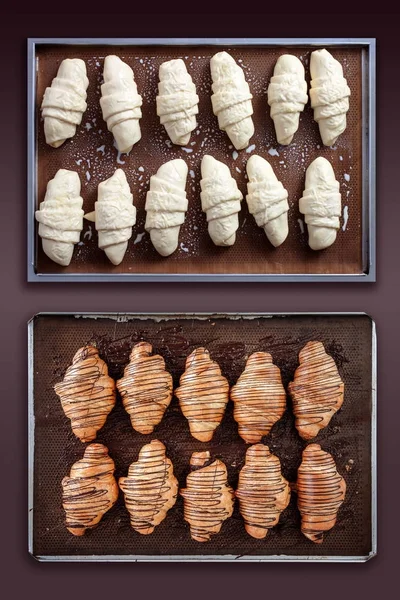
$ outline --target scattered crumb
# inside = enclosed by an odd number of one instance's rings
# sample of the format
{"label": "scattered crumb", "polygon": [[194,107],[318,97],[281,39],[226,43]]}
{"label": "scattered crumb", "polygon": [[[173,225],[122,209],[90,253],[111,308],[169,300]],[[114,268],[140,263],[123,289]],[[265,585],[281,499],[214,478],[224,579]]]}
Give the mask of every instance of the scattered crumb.
{"label": "scattered crumb", "polygon": [[103,145],[97,148],[96,149],[97,152],[101,152],[104,157],[105,151],[105,145]]}
{"label": "scattered crumb", "polygon": [[86,178],[88,182],[90,181],[91,177],[90,172],[88,171],[86,171]]}
{"label": "scattered crumb", "polygon": [[250,153],[254,151],[256,147],[255,144],[253,144],[247,147],[249,148],[246,149],[246,153]]}
{"label": "scattered crumb", "polygon": [[195,177],[195,174],[193,170],[189,170],[189,174],[192,179],[196,178]]}
{"label": "scattered crumb", "polygon": [[137,235],[133,243],[136,244],[140,243],[145,235],[146,232],[144,232],[137,234]]}
{"label": "scattered crumb", "polygon": [[302,219],[300,218],[297,220],[299,225],[301,234],[304,234],[304,223]]}
{"label": "scattered crumb", "polygon": [[138,169],[139,170],[137,171],[144,172],[144,167],[143,166],[139,166]]}
{"label": "scattered crumb", "polygon": [[87,122],[84,127],[85,127],[88,132],[91,128],[92,130],[92,125],[88,122]]}
{"label": "scattered crumb", "polygon": [[191,148],[182,147],[182,150],[186,152],[187,153],[192,153],[193,151],[193,149]]}
{"label": "scattered crumb", "polygon": [[345,231],[347,226],[349,215],[348,210],[348,206],[346,205],[343,210],[343,223],[342,230]]}
{"label": "scattered crumb", "polygon": [[86,239],[86,238],[90,241],[92,238],[92,227],[90,224],[88,227],[88,231],[85,232],[83,238]]}
{"label": "scattered crumb", "polygon": [[350,175],[347,173],[345,173],[344,176],[345,181],[349,182],[350,180]]}
{"label": "scattered crumb", "polygon": [[232,157],[234,161],[235,160],[238,158],[238,153],[235,149],[232,153]]}
{"label": "scattered crumb", "polygon": [[279,156],[279,155],[278,151],[274,148],[270,148],[268,151],[268,153],[272,156]]}

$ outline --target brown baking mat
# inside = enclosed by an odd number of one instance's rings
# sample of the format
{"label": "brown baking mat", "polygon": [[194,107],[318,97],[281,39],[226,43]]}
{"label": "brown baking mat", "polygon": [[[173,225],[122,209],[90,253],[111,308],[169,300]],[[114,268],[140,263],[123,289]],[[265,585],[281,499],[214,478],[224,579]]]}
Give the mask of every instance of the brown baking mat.
{"label": "brown baking mat", "polygon": [[[248,149],[236,153],[226,134],[219,130],[210,104],[211,82],[209,63],[212,54],[225,48],[205,46],[165,47],[73,46],[39,46],[37,50],[37,146],[38,192],[37,205],[43,200],[47,183],[61,167],[77,171],[81,180],[85,212],[92,211],[97,197],[97,186],[120,166],[125,172],[138,210],[137,219],[124,261],[115,268],[98,248],[97,234],[93,225],[85,221],[80,244],[76,247],[70,267],[63,268],[50,261],[37,243],[36,273],[83,273],[282,274],[358,274],[363,272],[362,258],[361,55],[361,48],[329,47],[329,51],[341,62],[352,94],[347,119],[347,128],[333,148],[324,148],[309,103],[301,116],[299,129],[289,147],[278,146],[267,102],[267,88],[278,56],[287,52],[297,55],[305,65],[308,84],[310,47],[226,47],[243,68],[253,95],[255,132]],[[245,197],[246,191],[245,165],[251,154],[256,153],[268,159],[289,194],[289,236],[280,248],[274,249],[249,213],[245,199],[242,203],[236,242],[231,248],[217,248],[208,235],[205,215],[200,209],[200,165],[202,156],[207,153],[226,163]],[[187,162],[189,170],[187,189],[189,204],[186,220],[181,229],[179,249],[166,259],[158,255],[144,229],[145,215],[144,206],[150,178],[163,162],[180,157]],[[88,107],[76,135],[57,150],[46,145],[39,109],[45,89],[56,75],[60,62],[67,57],[78,57],[85,60],[89,76]],[[323,156],[331,162],[341,189],[343,210],[347,205],[348,219],[345,230],[340,229],[335,244],[322,252],[309,250],[303,217],[298,210],[298,202],[304,188],[306,167],[318,156]],[[141,126],[142,138],[129,155],[119,156],[113,144],[113,138],[102,118],[99,102],[104,56],[115,53],[133,68],[139,92],[143,98]],[[198,124],[186,149],[172,145],[156,114],[156,100],[159,66],[164,60],[183,58],[196,86],[200,98]]]}
{"label": "brown baking mat", "polygon": [[[42,316],[34,318],[34,403],[35,425],[33,551],[35,556],[103,555],[236,555],[367,556],[371,549],[371,363],[372,331],[371,320],[365,316],[296,316],[265,318],[172,318],[168,320],[134,319],[120,322],[111,318],[77,318],[73,316]],[[188,525],[183,518],[183,503],[181,497],[152,535],[142,536],[131,529],[121,494],[116,506],[108,512],[97,527],[78,539],[65,529],[61,493],[61,481],[75,461],[82,457],[85,446],[73,434],[53,388],[54,384],[61,380],[77,349],[87,343],[96,343],[112,377],[121,378],[132,344],[144,339],[152,343],[155,351],[165,358],[167,369],[172,373],[176,389],[188,354],[199,345],[207,346],[232,386],[242,372],[246,357],[252,352],[262,350],[271,352],[275,363],[281,368],[284,386],[293,378],[299,350],[310,340],[320,340],[335,359],[345,384],[345,399],[343,407],[316,439],[323,449],[331,452],[347,484],[346,500],[339,512],[336,526],[325,537],[322,545],[313,544],[301,534],[295,493],[276,527],[270,532],[265,540],[257,540],[247,535],[236,503],[233,517],[224,523],[220,534],[203,544],[191,540]],[[207,449],[227,464],[230,485],[236,489],[239,471],[244,461],[246,445],[238,435],[230,401],[222,422],[210,443],[203,444],[190,436],[187,422],[174,398],[163,419],[152,435],[142,435],[135,432],[118,396],[118,402],[96,440],[105,444],[116,464],[116,477],[125,476],[130,463],[136,460],[141,446],[157,438],[165,444],[180,486],[184,486],[192,452]],[[287,412],[263,440],[280,459],[284,476],[291,482],[295,481],[304,443],[296,433],[289,399]]]}

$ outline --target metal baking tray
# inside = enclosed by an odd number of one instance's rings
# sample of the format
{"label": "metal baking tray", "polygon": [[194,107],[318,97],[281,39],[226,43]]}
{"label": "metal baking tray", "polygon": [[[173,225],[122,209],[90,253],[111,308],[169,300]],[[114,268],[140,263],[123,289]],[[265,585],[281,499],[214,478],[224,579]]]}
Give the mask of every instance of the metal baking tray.
{"label": "metal baking tray", "polygon": [[[365,562],[376,554],[376,340],[374,322],[364,313],[218,314],[191,314],[43,313],[35,316],[29,324],[29,552],[40,561],[274,561]],[[52,386],[61,380],[76,350],[87,343],[95,343],[115,380],[121,376],[133,344],[142,339],[148,340],[165,359],[167,368],[173,376],[175,389],[184,368],[185,358],[195,346],[206,345],[232,386],[243,370],[246,358],[252,351],[263,350],[271,352],[275,363],[280,367],[285,388],[292,378],[297,365],[299,350],[311,339],[319,339],[335,359],[345,384],[345,400],[342,408],[315,440],[326,450],[331,452],[347,484],[346,500],[339,511],[336,526],[326,535],[322,545],[314,544],[301,535],[295,493],[279,523],[264,540],[256,540],[247,535],[236,502],[233,516],[225,522],[220,533],[204,544],[191,540],[188,524],[183,520],[183,503],[181,497],[152,535],[142,536],[131,529],[128,515],[121,497],[96,528],[77,539],[66,530],[61,495],[61,480],[74,462],[82,457],[85,446],[73,434]],[[189,471],[189,460],[193,450],[208,449],[213,457],[220,457],[227,466],[230,485],[236,490],[238,474],[244,460],[246,445],[238,435],[231,401],[221,424],[210,443],[203,444],[190,436],[187,424],[174,397],[161,423],[151,435],[144,436],[134,432],[119,398],[97,440],[107,446],[116,464],[116,478],[124,475],[143,444],[158,438],[165,444],[181,488]],[[263,440],[280,459],[284,476],[294,482],[305,444],[296,433],[289,399],[288,411]]]}
{"label": "metal baking tray", "polygon": [[[28,281],[375,281],[375,39],[294,38],[90,39],[28,39]],[[93,210],[99,182],[110,176],[117,167],[124,168],[139,212],[123,263],[115,268],[97,246],[97,233],[87,220],[70,267],[60,267],[45,257],[38,239],[34,211],[44,196],[46,185],[60,167],[75,170],[80,174],[85,212]],[[278,56],[286,51],[298,55],[306,67],[306,77],[309,83],[308,59],[312,49],[325,47],[341,61],[352,92],[347,128],[333,148],[323,147],[309,103],[301,116],[300,126],[293,143],[287,147],[277,145],[266,97],[267,86]],[[248,212],[246,201],[242,202],[236,243],[230,248],[216,248],[208,236],[206,219],[200,208],[200,161],[206,152],[228,164],[242,192],[246,193],[245,164],[251,153],[258,153],[267,158],[289,192],[289,237],[281,247],[274,249]],[[158,255],[144,229],[144,203],[150,177],[162,163],[173,158],[185,158],[189,168],[187,188],[189,208],[180,236],[180,246],[172,256],[165,258]],[[211,107],[210,57],[221,48],[229,51],[244,69],[253,95],[255,133],[247,150],[235,153],[226,134],[218,129]],[[103,59],[109,53],[116,53],[133,67],[139,90],[143,97],[142,138],[129,155],[119,156],[101,115],[99,99]],[[44,90],[56,74],[59,63],[65,57],[82,57],[86,62],[90,83],[88,91],[88,108],[74,138],[58,149],[47,147],[39,110]],[[305,169],[319,154],[331,161],[341,186],[343,210],[342,226],[335,244],[321,253],[309,250],[303,219],[297,207],[304,185]],[[184,59],[195,82],[200,99],[198,125],[187,148],[172,146],[156,115],[155,105],[159,63],[178,56]]]}

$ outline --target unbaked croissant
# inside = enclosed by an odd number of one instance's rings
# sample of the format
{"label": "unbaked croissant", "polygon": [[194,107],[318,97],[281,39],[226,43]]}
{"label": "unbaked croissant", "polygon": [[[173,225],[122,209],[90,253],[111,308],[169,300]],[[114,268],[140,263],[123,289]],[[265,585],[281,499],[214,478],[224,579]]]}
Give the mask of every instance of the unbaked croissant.
{"label": "unbaked croissant", "polygon": [[55,148],[59,147],[69,138],[75,135],[77,126],[81,123],[83,114],[87,107],[86,100],[87,96],[86,92],[89,82],[84,61],[80,59],[65,59],[61,62],[56,76],[53,80],[50,87],[46,87],[41,107],[44,124],[46,143]]}
{"label": "unbaked croissant", "polygon": [[209,235],[216,246],[230,246],[234,244],[236,239],[236,234],[239,224],[238,214],[240,211],[243,195],[238,188],[236,182],[232,177],[229,168],[223,163],[215,159],[209,155],[204,155],[201,164],[201,193],[200,193],[202,209],[207,214],[208,228]]}
{"label": "unbaked croissant", "polygon": [[124,494],[126,507],[130,515],[130,522],[133,529],[142,534],[151,534],[154,530],[165,518],[169,509],[173,507],[177,499],[178,483],[174,475],[172,462],[166,455],[165,445],[156,439],[141,448],[137,462],[133,462],[129,467],[128,476],[119,479],[119,486]]}
{"label": "unbaked croissant", "polygon": [[333,528],[336,522],[338,511],[345,498],[346,484],[342,476],[338,473],[334,459],[328,452],[323,451],[319,444],[310,444],[303,451],[302,463],[299,468],[296,489],[298,496],[298,508],[301,514],[301,532],[314,543],[323,543],[323,534]]}
{"label": "unbaked croissant", "polygon": [[145,205],[146,215],[145,230],[150,232],[150,237],[153,244],[158,253],[163,256],[170,256],[178,247],[180,227],[184,222],[188,204],[185,191],[188,168],[184,160],[180,159],[174,159],[163,164],[158,170],[156,175],[150,177],[150,188],[147,192]]}
{"label": "unbaked croissant", "polygon": [[149,434],[153,432],[155,426],[161,422],[166,409],[170,404],[172,397],[173,385],[172,376],[166,371],[164,359],[159,355],[152,355],[152,344],[143,341],[136,344],[133,348],[130,355],[130,361],[125,368],[123,377],[117,381],[117,387],[121,395],[124,407],[130,416],[133,429],[143,434]]}
{"label": "unbaked croissant", "polygon": [[322,157],[317,157],[309,166],[306,172],[305,189],[302,197],[299,202],[299,209],[301,213],[305,215],[305,221],[307,225],[309,238],[308,242],[312,250],[322,250],[332,245],[336,239],[338,229],[340,228],[341,204],[341,198],[339,182],[335,179],[335,175],[332,166],[329,161]]}
{"label": "unbaked croissant", "polygon": [[125,174],[121,169],[117,169],[112,176],[99,184],[98,189],[98,196],[94,211],[85,215],[86,219],[95,222],[95,226],[98,233],[98,242],[99,248],[104,250],[110,261],[115,265],[121,264],[127,249],[128,241],[132,235],[132,228],[136,221],[136,208],[133,204],[133,198]]}
{"label": "unbaked croissant", "polygon": [[314,110],[314,119],[319,125],[319,129],[323,144],[326,146],[330,146],[334,145],[340,135],[346,128],[346,114],[349,109],[349,97],[351,93],[346,80],[343,76],[343,70],[342,66],[326,49],[318,50],[312,52],[310,62],[311,84],[310,93],[311,105]]}
{"label": "unbaked croissant", "polygon": [[245,528],[248,534],[257,539],[265,538],[269,530],[278,523],[281,512],[288,506],[290,499],[290,489],[288,481],[281,475],[281,466],[279,458],[271,453],[268,447],[262,444],[256,444],[247,449],[245,464],[239,474],[238,487],[235,494],[239,501],[240,512],[245,522]]}
{"label": "unbaked croissant", "polygon": [[184,416],[188,419],[191,435],[200,441],[207,442],[211,440],[215,430],[221,422],[229,399],[229,383],[222,375],[219,365],[211,359],[208,350],[201,347],[194,350],[186,359],[185,371],[180,378],[180,386],[175,390],[175,394],[179,400],[180,406]]}
{"label": "unbaked croissant", "polygon": [[326,353],[323,344],[317,341],[309,341],[299,353],[299,365],[295,372],[294,381],[290,383],[288,388],[293,401],[293,411],[296,419],[295,424],[300,436],[305,440],[309,440],[315,437],[319,431],[328,425],[332,417],[342,407],[344,396],[344,385],[333,358]]}
{"label": "unbaked croissant", "polygon": [[269,240],[273,246],[277,247],[284,242],[288,234],[288,212],[289,208],[288,199],[288,193],[276,176],[269,162],[260,156],[256,155],[252,155],[248,161],[246,166],[247,174],[249,179],[247,185],[248,194],[246,200],[248,205],[249,211],[254,217],[258,226],[263,228]]}
{"label": "unbaked croissant", "polygon": [[268,89],[268,103],[271,108],[271,118],[273,119],[278,143],[285,145],[290,144],[299,126],[300,112],[304,111],[304,107],[308,100],[307,87],[304,68],[300,60],[294,55],[286,54],[279,57],[276,63],[273,76],[270,81]]}
{"label": "unbaked croissant", "polygon": [[160,123],[164,125],[169,137],[174,144],[185,146],[189,142],[191,133],[196,128],[197,124],[195,115],[198,114],[198,106],[199,98],[196,92],[196,88],[191,77],[187,71],[185,63],[182,59],[176,59],[164,62],[160,65],[159,74],[160,81],[158,85],[159,94],[156,99],[157,109],[157,114],[160,118]]}
{"label": "unbaked croissant", "polygon": [[97,525],[105,513],[113,507],[118,497],[118,486],[114,476],[115,467],[114,462],[108,454],[108,448],[101,444],[91,444],[85,449],[83,458],[72,465],[69,476],[64,477],[62,481],[62,502],[66,517],[66,527],[74,536],[82,536],[87,529],[91,529]]}
{"label": "unbaked croissant", "polygon": [[224,521],[232,515],[234,503],[234,491],[229,485],[227,479],[227,470],[225,464],[218,459],[209,464],[210,451],[192,453],[190,464],[195,468],[187,477],[186,488],[179,490],[184,500],[184,518],[189,524],[192,539],[199,542],[205,542],[210,540],[212,535],[219,533]]}
{"label": "unbaked croissant", "polygon": [[251,116],[253,113],[252,96],[242,68],[237,64],[231,55],[223,51],[216,54],[212,57],[210,62],[213,94],[211,98],[213,112],[218,118],[219,129],[226,132],[235,148],[239,150],[247,147],[250,139],[254,133],[254,124]]}
{"label": "unbaked croissant", "polygon": [[234,419],[239,425],[239,434],[246,443],[256,443],[260,441],[263,435],[267,435],[273,426],[284,414],[286,407],[286,394],[283,385],[279,368],[273,364],[271,355],[266,352],[255,352],[247,360],[245,369],[236,383],[232,388],[230,396],[234,403]]}
{"label": "unbaked croissant", "polygon": [[101,86],[101,96],[100,103],[104,119],[107,123],[108,130],[112,132],[118,150],[122,153],[129,153],[134,145],[141,139],[141,133],[139,121],[142,115],[141,108],[142,102],[142,98],[138,93],[133,71],[131,67],[124,62],[117,56],[110,55],[105,57],[103,74],[104,82]]}
{"label": "unbaked croissant", "polygon": [[73,433],[83,442],[89,442],[96,438],[97,431],[103,427],[109,414],[115,405],[116,397],[115,382],[108,374],[108,368],[105,362],[100,358],[97,348],[90,346],[85,346],[77,351],[70,366],[68,368],[62,382],[56,384],[54,388],[61,401],[64,412],[70,420]]}

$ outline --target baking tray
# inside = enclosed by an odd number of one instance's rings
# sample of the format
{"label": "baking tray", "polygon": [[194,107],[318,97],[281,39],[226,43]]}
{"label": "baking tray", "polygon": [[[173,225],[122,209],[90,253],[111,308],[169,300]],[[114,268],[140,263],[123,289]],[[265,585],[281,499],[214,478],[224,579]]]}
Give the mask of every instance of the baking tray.
{"label": "baking tray", "polygon": [[[67,314],[44,313],[36,316],[29,322],[29,550],[37,559],[47,561],[248,561],[364,562],[376,554],[376,339],[374,322],[366,314],[232,314],[222,315],[200,314],[111,314],[89,313]],[[336,362],[345,384],[345,401],[342,408],[315,440],[335,457],[339,472],[346,478],[347,493],[345,502],[339,511],[336,525],[325,537],[322,545],[313,544],[301,534],[295,494],[279,523],[264,540],[256,540],[247,535],[236,502],[233,517],[225,522],[220,533],[203,545],[191,540],[188,525],[183,518],[182,497],[151,536],[142,536],[131,529],[121,495],[115,507],[105,515],[98,527],[77,539],[65,529],[60,483],[72,464],[82,456],[85,446],[73,434],[52,386],[61,380],[77,349],[87,343],[96,343],[112,377],[120,378],[134,342],[147,339],[164,358],[177,386],[187,356],[195,346],[206,345],[232,386],[243,370],[246,356],[253,351],[264,350],[271,352],[275,363],[280,367],[285,388],[292,378],[297,365],[299,350],[311,339],[321,340]],[[230,485],[236,489],[238,474],[244,460],[246,445],[238,435],[230,401],[222,422],[210,443],[203,444],[190,436],[187,423],[174,398],[161,423],[151,435],[144,436],[132,431],[130,420],[119,399],[97,439],[108,447],[116,465],[116,478],[124,475],[143,444],[157,438],[166,444],[180,487],[184,486],[192,451],[207,449],[227,464]],[[289,399],[289,409],[264,440],[281,459],[284,477],[294,482],[305,442],[296,433]]]}
{"label": "baking tray", "polygon": [[[259,38],[127,39],[54,39],[28,39],[28,281],[375,281],[375,39],[294,38],[290,39]],[[115,268],[97,246],[97,233],[89,222],[85,221],[80,243],[76,248],[71,265],[65,269],[56,265],[45,256],[38,241],[34,212],[44,195],[47,182],[60,167],[76,170],[81,178],[85,212],[93,210],[98,183],[111,175],[118,166],[124,169],[133,193],[138,216],[124,261]],[[306,67],[306,79],[310,80],[308,65],[309,53],[317,47],[325,47],[341,61],[352,92],[347,128],[333,148],[324,148],[309,104],[301,115],[300,126],[293,143],[287,147],[277,145],[266,96],[268,83],[278,56],[285,51],[298,55]],[[281,247],[274,249],[269,243],[262,229],[258,229],[243,200],[236,243],[231,248],[217,248],[208,237],[206,218],[200,208],[200,161],[206,152],[227,163],[242,192],[246,193],[245,164],[251,153],[259,153],[270,161],[278,177],[289,191],[289,237]],[[144,229],[144,203],[150,177],[164,161],[179,157],[185,159],[189,168],[187,188],[189,207],[185,223],[181,229],[179,248],[171,257],[159,257]],[[209,58],[220,49],[229,50],[243,68],[253,94],[254,119],[256,132],[247,151],[235,153],[226,134],[219,131],[210,103],[211,84]],[[115,52],[133,67],[139,90],[143,97],[142,138],[129,155],[119,156],[101,114],[99,103],[103,57]],[[62,59],[75,56],[85,59],[89,76],[88,108],[74,138],[57,150],[46,146],[39,110],[44,90],[51,82]],[[309,250],[302,216],[298,210],[298,200],[303,193],[305,169],[320,154],[332,163],[341,186],[343,210],[348,211],[347,224],[342,217],[336,244],[321,252]],[[195,82],[200,99],[198,125],[187,148],[172,147],[155,111],[159,63],[178,56],[184,59]]]}

